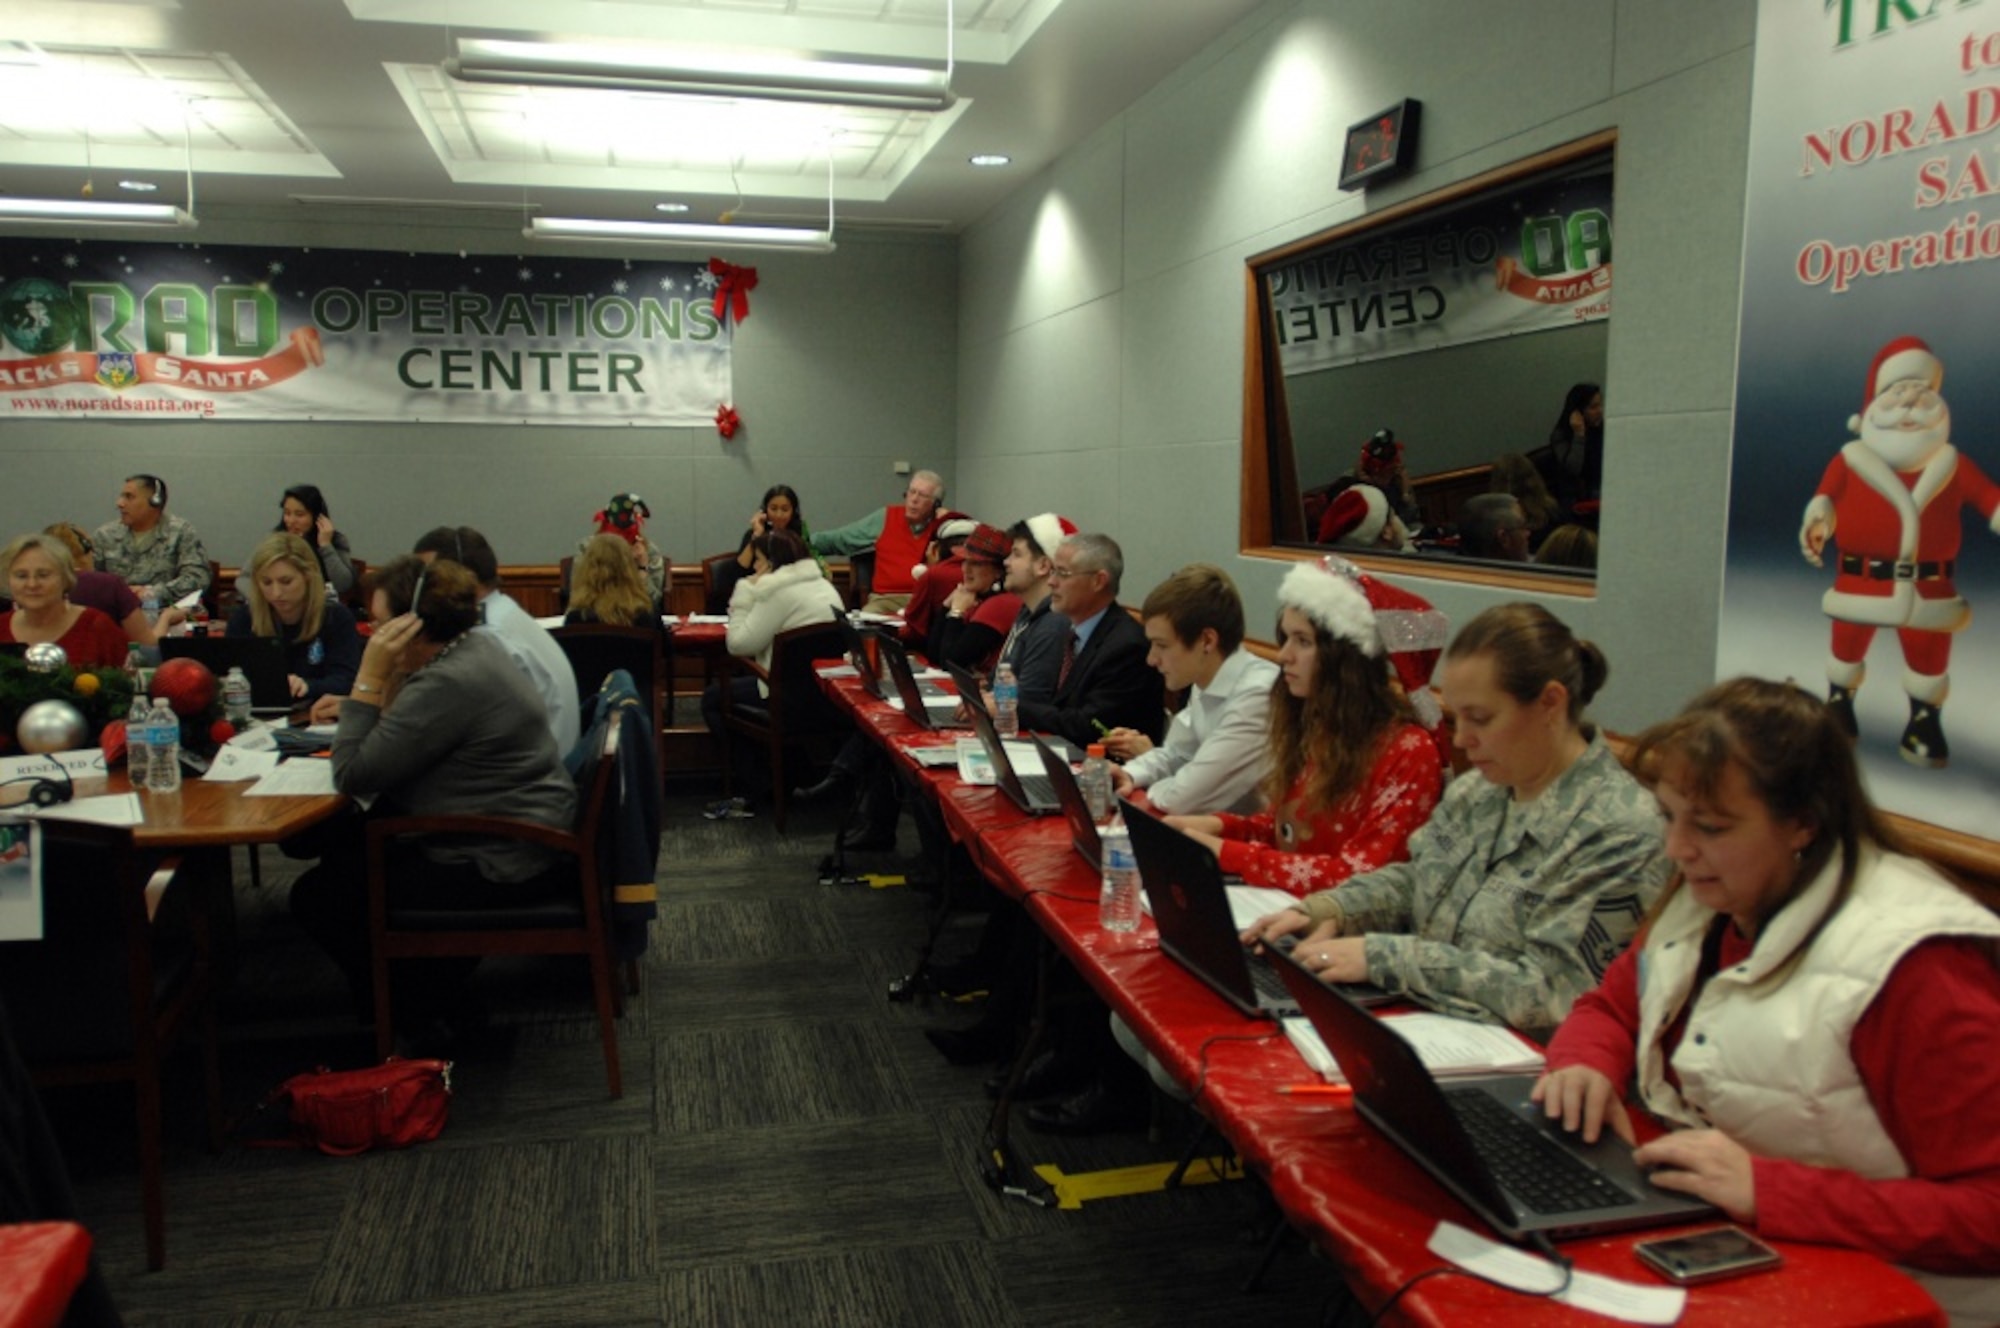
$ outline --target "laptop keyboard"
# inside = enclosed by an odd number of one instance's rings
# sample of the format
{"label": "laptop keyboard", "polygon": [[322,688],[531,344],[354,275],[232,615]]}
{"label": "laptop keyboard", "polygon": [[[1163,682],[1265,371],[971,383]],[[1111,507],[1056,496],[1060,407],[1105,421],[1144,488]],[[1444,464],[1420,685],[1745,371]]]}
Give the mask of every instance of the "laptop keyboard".
{"label": "laptop keyboard", "polygon": [[1298,1003],[1286,987],[1275,969],[1266,958],[1246,949],[1247,966],[1259,1008],[1284,1010],[1296,1008]]}
{"label": "laptop keyboard", "polygon": [[1543,1128],[1516,1115],[1494,1097],[1477,1089],[1446,1090],[1445,1095],[1457,1117],[1504,1190],[1538,1214],[1560,1214],[1635,1204],[1637,1199],[1555,1141]]}
{"label": "laptop keyboard", "polygon": [[1024,793],[1031,804],[1037,807],[1053,807],[1061,805],[1054,786],[1046,775],[1023,775],[1017,769],[1016,776]]}

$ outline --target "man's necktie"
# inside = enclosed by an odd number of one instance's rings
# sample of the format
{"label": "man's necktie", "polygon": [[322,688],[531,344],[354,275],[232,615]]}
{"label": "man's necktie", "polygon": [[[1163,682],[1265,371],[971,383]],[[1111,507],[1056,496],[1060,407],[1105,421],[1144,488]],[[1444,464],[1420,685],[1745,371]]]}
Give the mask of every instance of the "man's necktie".
{"label": "man's necktie", "polygon": [[1059,669],[1057,691],[1060,692],[1066,684],[1075,661],[1077,642],[1076,632],[1066,633],[1064,648]]}

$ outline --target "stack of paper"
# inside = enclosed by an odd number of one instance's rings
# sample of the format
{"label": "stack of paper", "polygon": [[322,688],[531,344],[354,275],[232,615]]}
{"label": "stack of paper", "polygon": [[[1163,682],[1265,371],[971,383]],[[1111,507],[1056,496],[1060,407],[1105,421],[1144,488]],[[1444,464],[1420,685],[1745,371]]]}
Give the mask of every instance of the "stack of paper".
{"label": "stack of paper", "polygon": [[[1537,1071],[1546,1063],[1542,1053],[1506,1028],[1428,1011],[1382,1016],[1382,1021],[1412,1045],[1427,1068],[1438,1078],[1460,1076]],[[1304,1060],[1328,1082],[1345,1083],[1345,1077],[1311,1023],[1301,1016],[1282,1019],[1284,1031]]]}

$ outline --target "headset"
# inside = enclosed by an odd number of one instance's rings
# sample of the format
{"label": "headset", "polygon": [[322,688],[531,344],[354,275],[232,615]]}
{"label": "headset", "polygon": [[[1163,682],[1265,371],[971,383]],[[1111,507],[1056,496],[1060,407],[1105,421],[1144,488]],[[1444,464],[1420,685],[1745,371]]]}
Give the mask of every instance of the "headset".
{"label": "headset", "polygon": [[138,473],[130,478],[150,485],[151,490],[148,505],[156,509],[164,508],[168,501],[168,490],[166,482],[158,476],[145,473]]}
{"label": "headset", "polygon": [[38,808],[47,808],[71,801],[75,791],[74,782],[68,771],[59,761],[54,761],[54,768],[61,782],[42,774],[26,775],[0,782],[0,786],[26,782],[31,784],[26,801]]}

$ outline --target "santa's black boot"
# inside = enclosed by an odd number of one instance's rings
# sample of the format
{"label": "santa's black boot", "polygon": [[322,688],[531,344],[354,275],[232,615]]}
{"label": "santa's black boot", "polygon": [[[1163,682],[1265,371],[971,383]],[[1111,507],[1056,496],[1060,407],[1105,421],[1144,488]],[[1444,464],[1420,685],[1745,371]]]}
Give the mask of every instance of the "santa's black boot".
{"label": "santa's black boot", "polygon": [[1910,698],[1911,714],[1899,744],[1900,754],[1905,761],[1914,765],[1941,769],[1949,764],[1949,748],[1942,728],[1940,707],[1915,698]]}
{"label": "santa's black boot", "polygon": [[1836,684],[1830,684],[1827,705],[1828,712],[1836,724],[1852,739],[1858,739],[1858,724],[1854,707],[1854,689]]}

